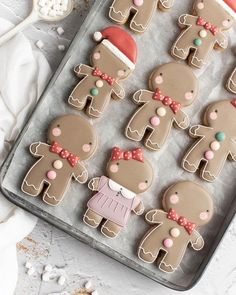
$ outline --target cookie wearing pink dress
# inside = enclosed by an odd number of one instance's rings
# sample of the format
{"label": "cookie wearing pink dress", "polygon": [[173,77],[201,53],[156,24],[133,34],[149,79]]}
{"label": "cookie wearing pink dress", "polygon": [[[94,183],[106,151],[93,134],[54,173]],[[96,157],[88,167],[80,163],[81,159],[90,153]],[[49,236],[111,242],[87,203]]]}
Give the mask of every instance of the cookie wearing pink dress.
{"label": "cookie wearing pink dress", "polygon": [[97,228],[105,218],[105,223],[101,226],[101,231],[106,237],[113,238],[118,235],[122,228],[126,226],[132,211],[137,215],[141,215],[144,210],[144,206],[139,196],[139,194],[148,190],[152,183],[153,175],[153,171],[148,161],[144,159],[142,149],[139,148],[132,151],[123,151],[116,147],[112,150],[112,156],[107,165],[107,177],[105,176],[94,178],[89,182],[89,188],[97,193],[89,200],[87,205],[88,207],[83,219],[85,223],[94,228]]}

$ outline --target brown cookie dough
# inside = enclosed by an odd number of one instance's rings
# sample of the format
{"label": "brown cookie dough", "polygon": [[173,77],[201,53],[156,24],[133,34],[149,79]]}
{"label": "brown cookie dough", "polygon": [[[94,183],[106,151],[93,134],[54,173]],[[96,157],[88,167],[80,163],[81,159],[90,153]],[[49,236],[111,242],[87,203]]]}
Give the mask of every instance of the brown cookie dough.
{"label": "brown cookie dough", "polygon": [[101,233],[110,238],[115,238],[126,225],[132,211],[137,215],[143,214],[144,206],[139,196],[142,193],[148,190],[152,183],[153,177],[153,171],[149,162],[143,157],[143,153],[141,147],[131,151],[124,151],[117,147],[112,150],[111,158],[106,167],[107,176],[103,176],[92,179],[89,183],[89,188],[93,191],[98,191],[89,201],[87,205],[88,207],[83,219],[86,224],[94,228],[99,226],[103,219],[106,219],[101,228]]}
{"label": "brown cookie dough", "polygon": [[223,33],[223,31],[229,30],[232,26],[235,20],[236,16],[234,4],[228,3],[228,6],[224,1],[214,0],[195,0],[193,11],[193,15],[184,14],[179,17],[179,26],[183,29],[182,32],[173,46],[171,52],[173,57],[183,60],[188,60],[189,65],[197,68],[201,68],[207,64],[208,58],[213,49],[226,49],[228,45],[228,39]]}
{"label": "brown cookie dough", "polygon": [[111,98],[116,99],[123,99],[125,95],[125,92],[119,82],[129,77],[134,70],[137,57],[137,46],[135,40],[125,31],[115,26],[104,29],[102,32],[95,32],[94,37],[95,41],[100,42],[93,51],[91,58],[92,67],[87,65],[82,64],[76,67],[74,71],[78,77],[84,77],[75,88],[71,94],[68,101],[70,105],[74,107],[78,110],[83,110],[85,107],[87,115],[93,118],[98,118],[102,116]]}
{"label": "brown cookie dough", "polygon": [[36,142],[30,145],[30,150],[31,154],[39,159],[31,168],[24,179],[21,188],[24,193],[33,197],[37,196],[43,191],[43,201],[48,204],[54,206],[58,205],[63,199],[72,179],[80,183],[85,183],[88,178],[88,173],[82,161],[89,159],[95,152],[97,147],[97,136],[94,129],[86,120],[79,116],[73,115],[68,115],[57,118],[50,126],[48,134],[48,140],[49,144],[40,142]]}
{"label": "brown cookie dough", "polygon": [[200,173],[202,179],[212,182],[218,177],[228,157],[231,160],[236,161],[236,100],[224,100],[211,104],[206,111],[204,117],[204,122],[205,126],[201,125],[195,125],[190,128],[190,135],[195,138],[199,138],[188,151],[182,162],[182,166],[187,172],[195,173],[199,167],[201,168]]}
{"label": "brown cookie dough", "polygon": [[174,0],[151,0],[153,1],[147,0],[114,0],[112,5],[110,8],[109,16],[111,20],[118,24],[125,24],[130,17],[130,29],[137,33],[142,33],[146,31],[150,24],[153,15],[158,6],[160,10],[165,11],[171,8],[174,4]]}
{"label": "brown cookie dough", "polygon": [[183,112],[182,108],[189,106],[194,102],[198,95],[198,81],[193,72],[188,66],[177,63],[169,63],[161,66],[154,70],[149,79],[149,90],[140,90],[135,93],[133,97],[134,102],[141,105],[131,119],[126,128],[125,133],[126,137],[135,141],[141,141],[145,136],[145,145],[148,149],[156,151],[160,150],[167,140],[173,124],[182,129],[186,129],[189,125],[189,117]]}
{"label": "brown cookie dough", "polygon": [[159,269],[165,272],[170,273],[174,272],[181,262],[189,243],[194,250],[201,250],[204,245],[204,241],[202,237],[196,229],[201,226],[206,224],[211,220],[213,213],[213,203],[211,198],[207,191],[197,184],[189,181],[183,181],[171,186],[165,193],[163,199],[163,205],[164,211],[156,209],[149,211],[145,217],[146,221],[152,226],[142,239],[138,249],[138,257],[143,261],[147,263],[154,263],[158,258]]}

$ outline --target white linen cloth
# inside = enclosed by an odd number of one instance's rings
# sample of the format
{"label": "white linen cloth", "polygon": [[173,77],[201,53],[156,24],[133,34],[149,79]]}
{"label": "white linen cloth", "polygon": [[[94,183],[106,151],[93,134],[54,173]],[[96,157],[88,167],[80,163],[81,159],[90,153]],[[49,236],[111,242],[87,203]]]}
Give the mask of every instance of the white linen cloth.
{"label": "white linen cloth", "polygon": [[[37,51],[33,51],[30,43],[23,34],[19,34],[0,48],[0,165],[8,152],[11,145],[21,129],[28,112],[32,109],[37,100],[40,96],[50,76],[51,72],[50,66],[41,52]],[[0,295],[13,295],[17,279],[17,267],[16,244],[31,232],[37,222],[37,218],[16,207],[8,201],[0,194]],[[5,20],[0,18],[0,35],[11,28],[12,24]]]}

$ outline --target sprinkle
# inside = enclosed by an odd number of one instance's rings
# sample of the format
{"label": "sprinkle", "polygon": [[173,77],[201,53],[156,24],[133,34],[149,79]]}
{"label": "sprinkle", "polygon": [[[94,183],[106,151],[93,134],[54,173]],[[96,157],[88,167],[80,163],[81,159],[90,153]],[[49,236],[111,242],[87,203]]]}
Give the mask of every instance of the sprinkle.
{"label": "sprinkle", "polygon": [[57,30],[57,32],[60,36],[64,34],[64,29],[62,27],[58,27]]}
{"label": "sprinkle", "polygon": [[44,46],[44,44],[42,40],[38,40],[35,44],[39,49],[42,49]]}

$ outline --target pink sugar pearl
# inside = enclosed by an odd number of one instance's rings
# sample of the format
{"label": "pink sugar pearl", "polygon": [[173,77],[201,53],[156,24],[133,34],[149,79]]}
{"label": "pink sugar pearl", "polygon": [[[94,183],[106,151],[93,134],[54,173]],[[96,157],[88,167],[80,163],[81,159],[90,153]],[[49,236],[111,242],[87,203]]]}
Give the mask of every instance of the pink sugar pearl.
{"label": "pink sugar pearl", "polygon": [[214,158],[214,154],[213,151],[206,151],[204,155],[205,159],[208,160],[212,160]]}
{"label": "pink sugar pearl", "polygon": [[150,122],[152,126],[158,126],[160,124],[160,120],[159,117],[155,116],[153,116],[152,118],[151,116]]}
{"label": "pink sugar pearl", "polygon": [[167,240],[166,238],[163,242],[163,245],[167,248],[171,248],[173,245],[173,240],[169,238]]}
{"label": "pink sugar pearl", "polygon": [[56,173],[55,171],[48,171],[47,174],[47,178],[51,180],[54,180],[55,179],[57,174]]}
{"label": "pink sugar pearl", "polygon": [[142,6],[144,1],[142,0],[135,0],[133,1],[134,5],[138,6]]}

